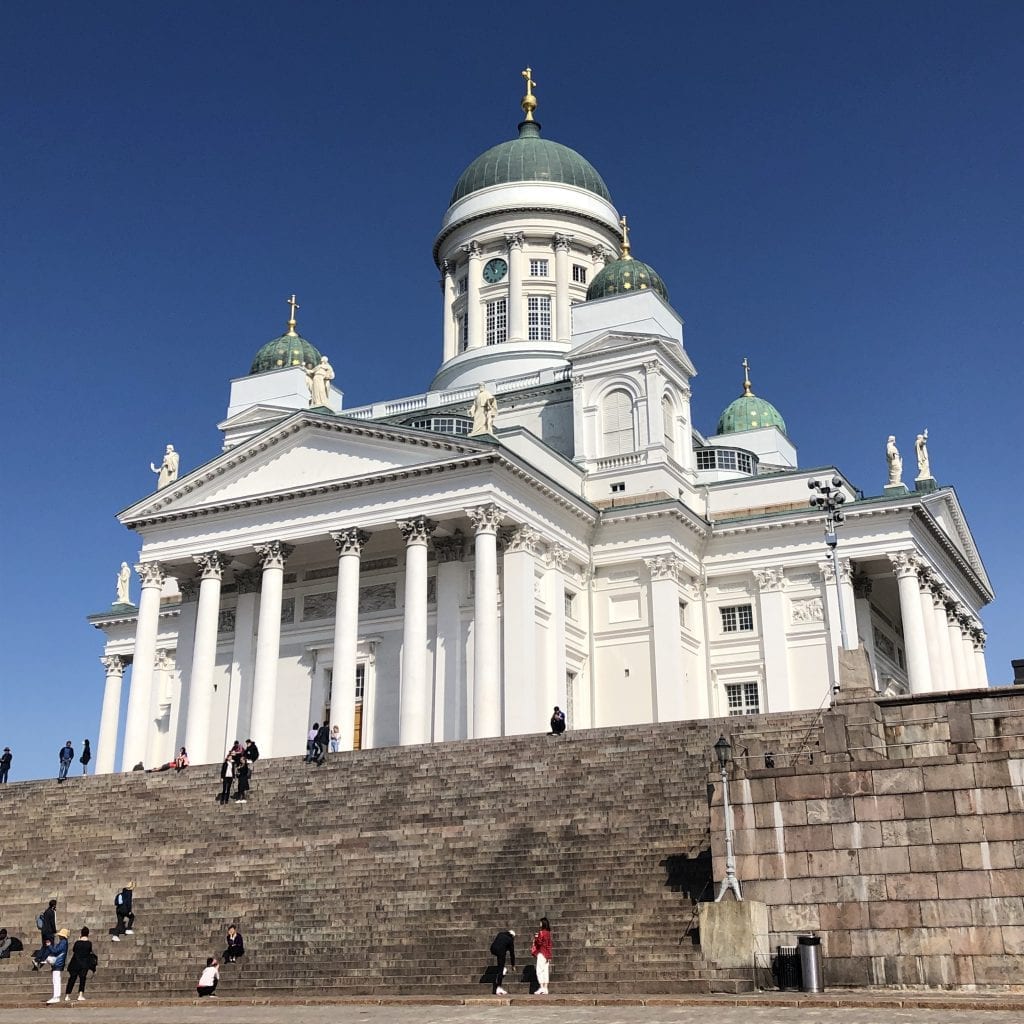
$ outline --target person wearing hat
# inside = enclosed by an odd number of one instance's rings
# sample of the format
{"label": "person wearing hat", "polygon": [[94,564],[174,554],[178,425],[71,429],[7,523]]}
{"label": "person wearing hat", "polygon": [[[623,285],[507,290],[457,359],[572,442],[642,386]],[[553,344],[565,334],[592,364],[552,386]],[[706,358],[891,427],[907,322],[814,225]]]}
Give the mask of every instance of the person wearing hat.
{"label": "person wearing hat", "polygon": [[12,755],[9,747],[4,747],[2,756],[0,754],[0,784],[8,783],[8,776],[12,760]]}
{"label": "person wearing hat", "polygon": [[120,936],[124,934],[133,934],[133,927],[135,916],[132,909],[133,903],[133,891],[135,887],[135,881],[130,881],[115,897],[114,901],[117,918],[117,924],[111,936],[113,941],[120,941]]}
{"label": "person wearing hat", "polygon": [[67,959],[69,930],[63,927],[57,934],[55,941],[51,944],[49,954],[46,958],[46,962],[50,965],[52,973],[53,993],[51,999],[47,1000],[47,1004],[61,1003],[61,992],[62,972]]}

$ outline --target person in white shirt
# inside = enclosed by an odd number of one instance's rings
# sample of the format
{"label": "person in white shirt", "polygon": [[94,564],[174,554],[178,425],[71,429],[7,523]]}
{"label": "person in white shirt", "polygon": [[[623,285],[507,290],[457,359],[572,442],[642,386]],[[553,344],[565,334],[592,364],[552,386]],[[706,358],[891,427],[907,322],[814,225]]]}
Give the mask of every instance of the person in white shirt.
{"label": "person in white shirt", "polygon": [[207,966],[203,971],[197,984],[197,993],[199,997],[216,997],[215,990],[219,980],[218,960],[212,956],[207,958]]}

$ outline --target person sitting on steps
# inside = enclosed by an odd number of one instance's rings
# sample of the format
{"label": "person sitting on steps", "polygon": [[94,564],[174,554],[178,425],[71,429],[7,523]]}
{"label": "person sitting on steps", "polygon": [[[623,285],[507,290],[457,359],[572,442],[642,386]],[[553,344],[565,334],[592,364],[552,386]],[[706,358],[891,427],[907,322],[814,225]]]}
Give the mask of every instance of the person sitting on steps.
{"label": "person sitting on steps", "polygon": [[227,929],[226,942],[226,947],[222,955],[224,963],[235,963],[237,959],[243,956],[245,952],[243,937],[234,924]]}

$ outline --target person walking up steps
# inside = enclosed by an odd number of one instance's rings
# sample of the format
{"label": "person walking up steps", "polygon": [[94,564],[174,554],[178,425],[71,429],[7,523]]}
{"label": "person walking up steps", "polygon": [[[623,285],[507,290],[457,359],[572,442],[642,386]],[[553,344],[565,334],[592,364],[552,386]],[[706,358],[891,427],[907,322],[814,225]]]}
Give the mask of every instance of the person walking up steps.
{"label": "person walking up steps", "polygon": [[531,950],[536,959],[536,970],[538,989],[532,994],[537,995],[548,995],[548,990],[550,963],[552,956],[552,940],[549,920],[543,916],[540,921],[540,927],[533,939]]}
{"label": "person walking up steps", "polygon": [[36,922],[41,934],[41,947],[32,956],[32,969],[37,971],[50,952],[49,948],[55,939],[57,932],[56,915],[57,901],[56,897],[51,897],[46,908],[37,918]]}
{"label": "person walking up steps", "polygon": [[506,957],[508,957],[513,971],[515,970],[515,949],[514,944],[515,930],[508,929],[499,931],[492,942],[490,949],[491,954],[497,958],[497,966],[492,993],[496,995],[508,995],[502,984],[506,971]]}
{"label": "person walking up steps", "polygon": [[55,940],[50,947],[50,952],[45,961],[50,965],[53,991],[52,998],[47,1000],[47,1004],[60,1004],[60,1000],[62,973],[67,959],[69,933],[67,929],[60,929]]}
{"label": "person walking up steps", "polygon": [[82,927],[80,934],[80,938],[73,944],[71,960],[68,966],[69,976],[65,994],[65,1002],[70,1002],[76,981],[80,987],[77,1001],[85,1001],[85,991],[88,972],[95,969],[96,959],[89,936],[90,932],[89,927]]}
{"label": "person walking up steps", "polygon": [[120,936],[126,934],[133,934],[133,926],[135,918],[133,911],[133,891],[135,887],[135,882],[131,881],[122,889],[118,892],[114,899],[114,903],[117,920],[115,930],[111,937],[113,941],[120,941]]}

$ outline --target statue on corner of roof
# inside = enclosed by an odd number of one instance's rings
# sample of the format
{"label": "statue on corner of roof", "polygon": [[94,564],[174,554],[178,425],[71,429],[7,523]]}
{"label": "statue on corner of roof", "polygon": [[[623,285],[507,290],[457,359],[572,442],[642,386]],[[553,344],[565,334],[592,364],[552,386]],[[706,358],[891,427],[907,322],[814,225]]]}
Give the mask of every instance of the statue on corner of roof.
{"label": "statue on corner of roof", "polygon": [[467,411],[474,421],[469,436],[476,436],[484,434],[493,435],[497,409],[496,400],[483,383],[480,383],[474,401]]}
{"label": "statue on corner of roof", "polygon": [[127,562],[122,561],[118,574],[116,588],[116,599],[115,604],[131,604],[129,586],[130,588],[131,570]]}
{"label": "statue on corner of roof", "polygon": [[335,374],[330,364],[327,356],[321,356],[319,364],[312,369],[305,368],[310,396],[309,407],[329,407],[329,398],[330,382],[335,378]]}
{"label": "statue on corner of roof", "polygon": [[888,467],[888,486],[895,486],[902,484],[902,474],[903,462],[896,444],[895,435],[889,435],[887,440],[886,449],[886,456]]}
{"label": "statue on corner of roof", "polygon": [[922,433],[917,435],[915,446],[918,468],[918,473],[917,480],[926,480],[932,478],[929,455],[927,447],[928,435],[927,427]]}
{"label": "statue on corner of roof", "polygon": [[171,444],[168,444],[160,468],[151,463],[151,470],[158,475],[157,490],[161,489],[178,479],[179,455]]}

